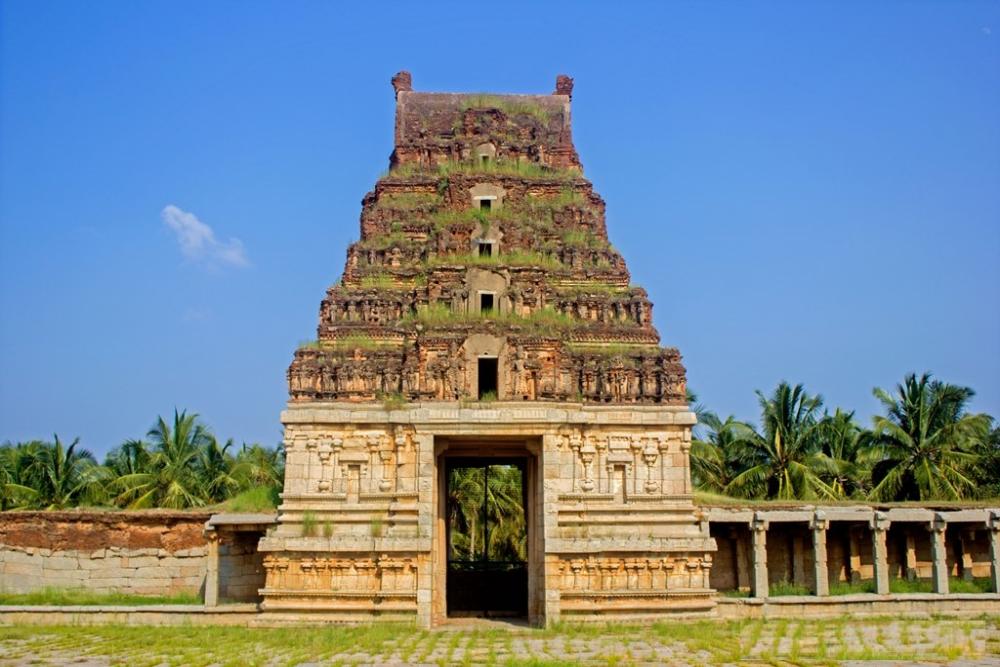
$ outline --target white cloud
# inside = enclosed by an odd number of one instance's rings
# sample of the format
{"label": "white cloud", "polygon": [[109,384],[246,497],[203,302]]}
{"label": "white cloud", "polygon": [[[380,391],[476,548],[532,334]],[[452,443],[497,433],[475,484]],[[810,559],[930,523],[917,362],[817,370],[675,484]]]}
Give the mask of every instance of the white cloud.
{"label": "white cloud", "polygon": [[161,212],[161,219],[175,235],[184,258],[214,266],[221,265],[239,267],[250,266],[242,242],[236,238],[231,238],[223,242],[217,239],[212,228],[198,219],[193,213],[187,212],[170,203]]}

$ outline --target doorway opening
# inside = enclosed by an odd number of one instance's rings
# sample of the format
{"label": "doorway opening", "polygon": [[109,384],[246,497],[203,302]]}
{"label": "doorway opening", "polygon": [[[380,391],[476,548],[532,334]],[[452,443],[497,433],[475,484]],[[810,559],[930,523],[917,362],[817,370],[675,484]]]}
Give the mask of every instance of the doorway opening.
{"label": "doorway opening", "polygon": [[489,212],[492,207],[492,199],[479,199],[480,210],[484,212]]}
{"label": "doorway opening", "polygon": [[487,257],[492,257],[492,248],[493,244],[490,242],[478,242],[478,248],[479,256],[489,258]]}
{"label": "doorway opening", "polygon": [[488,314],[493,311],[495,303],[495,295],[492,293],[484,292],[480,292],[479,296],[480,302],[480,312],[483,314]]}
{"label": "doorway opening", "polygon": [[478,400],[493,398],[494,400],[498,395],[498,361],[496,357],[491,358],[478,358]]}
{"label": "doorway opening", "polygon": [[446,496],[445,513],[447,537],[446,616],[521,617],[528,615],[528,525],[526,477],[526,457],[486,458],[446,458]]}

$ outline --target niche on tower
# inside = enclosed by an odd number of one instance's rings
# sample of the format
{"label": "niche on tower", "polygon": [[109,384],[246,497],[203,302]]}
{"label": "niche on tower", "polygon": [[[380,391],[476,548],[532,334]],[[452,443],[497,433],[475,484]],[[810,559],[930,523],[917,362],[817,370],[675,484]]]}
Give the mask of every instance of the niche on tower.
{"label": "niche on tower", "polygon": [[503,369],[507,368],[507,357],[505,339],[485,334],[475,334],[468,337],[463,345],[466,356],[466,367],[471,369],[469,384],[466,388],[466,395],[481,400],[501,398],[507,395],[509,382],[505,382]]}
{"label": "niche on tower", "polygon": [[467,273],[466,286],[469,296],[469,312],[485,317],[510,312],[509,301],[506,297],[508,279],[501,273],[479,268],[470,268]]}
{"label": "niche on tower", "polygon": [[471,246],[470,250],[472,254],[482,258],[498,258],[500,251],[500,243],[503,235],[499,225],[494,220],[492,214],[501,208],[506,192],[502,187],[485,184],[479,184],[470,189],[471,205],[479,214],[478,218],[479,222],[470,239]]}

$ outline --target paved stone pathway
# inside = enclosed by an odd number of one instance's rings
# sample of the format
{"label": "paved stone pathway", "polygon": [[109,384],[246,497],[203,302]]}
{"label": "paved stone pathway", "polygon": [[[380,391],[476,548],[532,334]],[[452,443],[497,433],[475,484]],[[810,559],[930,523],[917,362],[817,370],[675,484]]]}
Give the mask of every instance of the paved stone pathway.
{"label": "paved stone pathway", "polygon": [[841,620],[829,621],[768,621],[677,623],[648,626],[576,626],[544,631],[492,624],[464,624],[430,632],[406,628],[258,628],[26,627],[0,628],[0,665],[72,665],[85,667],[111,665],[414,665],[496,665],[561,667],[571,665],[689,665],[838,664],[855,666],[950,665],[955,667],[1000,666],[1000,619]]}

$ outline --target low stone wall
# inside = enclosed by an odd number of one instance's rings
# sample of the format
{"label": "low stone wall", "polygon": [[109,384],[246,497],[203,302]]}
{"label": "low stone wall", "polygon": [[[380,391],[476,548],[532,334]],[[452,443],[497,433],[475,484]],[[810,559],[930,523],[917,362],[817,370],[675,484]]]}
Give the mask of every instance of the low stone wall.
{"label": "low stone wall", "polygon": [[925,617],[938,615],[947,616],[974,617],[986,614],[995,616],[1000,610],[1000,594],[903,594],[891,595],[859,594],[827,597],[803,596],[790,596],[766,598],[720,598],[716,609],[717,617],[724,619],[738,619],[753,618],[774,619],[833,618],[847,616],[856,618],[863,617]]}
{"label": "low stone wall", "polygon": [[210,513],[157,512],[7,512],[0,515],[0,589],[9,593],[26,593],[45,588],[69,588],[142,595],[201,594],[204,583],[208,550],[203,527]]}
{"label": "low stone wall", "polygon": [[[99,593],[114,592],[139,595],[204,594],[212,547],[206,534],[206,523],[213,515],[207,512],[180,512],[158,511],[118,512],[0,512],[0,591],[8,593],[28,593],[46,588],[87,590]],[[229,529],[212,532],[217,561],[217,602],[257,602],[264,583],[264,571],[257,545],[264,529],[260,526],[234,526]]]}

